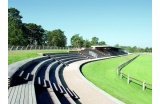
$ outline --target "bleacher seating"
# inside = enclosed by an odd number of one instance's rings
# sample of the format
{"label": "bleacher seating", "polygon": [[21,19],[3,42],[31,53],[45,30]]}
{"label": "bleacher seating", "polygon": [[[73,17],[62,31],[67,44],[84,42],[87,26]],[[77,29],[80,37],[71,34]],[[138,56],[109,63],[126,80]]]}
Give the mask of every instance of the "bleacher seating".
{"label": "bleacher seating", "polygon": [[[35,58],[31,58],[26,60],[20,61],[13,64],[9,65],[8,74],[8,104],[14,103],[15,104],[44,104],[76,104],[77,100],[81,98],[76,94],[76,93],[66,86],[64,86],[64,84],[62,80],[62,74],[64,67],[67,67],[70,63],[81,60],[86,60],[95,58],[99,58],[109,56],[108,53],[104,54],[104,53],[98,50],[89,49],[85,49],[78,52],[58,53],[47,53],[43,54],[43,56]],[[89,54],[89,50],[90,51],[96,54],[98,56],[95,57]]]}
{"label": "bleacher seating", "polygon": [[[65,88],[61,82],[59,76],[59,71],[65,67],[70,63],[74,62],[75,61],[87,59],[86,57],[82,55],[77,52],[71,53],[47,53],[43,54],[43,57],[39,58],[34,58],[25,60],[9,65],[8,78],[8,83],[9,91],[8,89],[9,95],[8,93],[9,102],[7,103],[15,103],[15,104],[19,103],[34,104],[38,103],[39,104],[50,104],[54,103],[59,104],[63,103],[66,104],[70,104],[70,103],[74,104],[76,99],[80,98],[75,94],[75,92],[70,90],[69,88]],[[42,98],[44,99],[46,100],[42,100]],[[57,74],[57,75],[54,74],[58,73]],[[18,95],[18,96],[15,95],[19,94]]]}
{"label": "bleacher seating", "polygon": [[89,48],[88,48],[80,51],[78,52],[80,53],[91,59],[96,58],[88,53],[90,52],[88,51],[91,51],[95,53],[95,55],[96,53],[98,58],[105,57],[107,57],[105,55],[93,49]]}

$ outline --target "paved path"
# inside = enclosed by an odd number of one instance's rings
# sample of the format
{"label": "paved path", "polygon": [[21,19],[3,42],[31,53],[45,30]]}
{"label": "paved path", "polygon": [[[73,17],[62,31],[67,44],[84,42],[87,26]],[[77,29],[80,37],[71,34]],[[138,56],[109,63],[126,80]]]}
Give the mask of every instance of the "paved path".
{"label": "paved path", "polygon": [[64,80],[69,88],[72,90],[74,90],[79,97],[80,97],[79,101],[83,104],[124,104],[124,103],[120,101],[113,97],[101,90],[97,87],[87,80],[86,79],[80,72],[79,67],[82,63],[89,61],[87,60],[81,60],[83,61],[79,61],[69,64],[69,66],[64,68],[63,73]]}

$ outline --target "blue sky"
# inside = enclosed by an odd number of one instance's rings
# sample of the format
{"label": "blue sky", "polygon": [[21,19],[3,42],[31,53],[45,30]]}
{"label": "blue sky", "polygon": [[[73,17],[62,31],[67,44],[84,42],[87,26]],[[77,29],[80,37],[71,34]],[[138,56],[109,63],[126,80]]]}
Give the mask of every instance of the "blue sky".
{"label": "blue sky", "polygon": [[24,23],[36,23],[37,25],[41,25],[44,29],[49,30],[61,29],[67,37],[67,44],[70,45],[70,39],[73,35],[78,34],[84,38],[82,39],[87,39],[91,40],[91,38],[95,36],[99,38],[99,41],[105,41],[108,45],[113,46],[118,43],[119,45],[128,46],[135,46],[144,48],[145,47],[152,47],[152,0],[41,0],[28,0],[24,1],[20,0],[8,0],[8,7],[13,7],[19,10],[21,15],[23,16],[22,21]]}

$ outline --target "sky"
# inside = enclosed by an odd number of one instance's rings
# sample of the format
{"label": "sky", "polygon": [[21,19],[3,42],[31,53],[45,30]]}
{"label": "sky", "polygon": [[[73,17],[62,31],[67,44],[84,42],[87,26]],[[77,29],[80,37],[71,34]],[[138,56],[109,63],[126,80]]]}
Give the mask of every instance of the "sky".
{"label": "sky", "polygon": [[118,44],[124,46],[135,46],[143,48],[148,47],[152,47],[152,0],[24,0],[26,1],[18,0],[8,0],[8,8],[13,7],[19,10],[21,15],[23,16],[22,21],[24,23],[35,23],[42,26],[46,30],[51,31],[57,29],[61,29],[67,37],[67,45],[70,45],[70,40],[73,35],[78,34],[84,38],[82,39],[87,39],[91,41],[92,37],[98,37],[100,41],[105,41],[107,45],[112,46]]}

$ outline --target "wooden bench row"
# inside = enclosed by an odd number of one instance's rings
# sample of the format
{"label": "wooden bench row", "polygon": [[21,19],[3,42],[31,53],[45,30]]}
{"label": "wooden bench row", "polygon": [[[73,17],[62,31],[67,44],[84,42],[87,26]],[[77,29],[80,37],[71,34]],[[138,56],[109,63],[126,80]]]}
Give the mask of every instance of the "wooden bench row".
{"label": "wooden bench row", "polygon": [[74,54],[69,54],[65,53],[67,54],[52,54],[54,55],[50,54],[45,54],[45,56],[54,57],[56,57],[59,58],[57,57],[61,58],[74,57],[85,57],[79,54],[80,53]]}
{"label": "wooden bench row", "polygon": [[[64,86],[62,85],[57,85],[56,83],[52,83],[49,81],[45,79],[40,79],[42,78],[38,77],[38,83],[37,84],[42,87],[47,88],[49,88],[56,92],[58,92],[62,94],[64,94],[68,93],[71,97],[75,99],[79,99],[79,98],[74,91],[72,91],[68,88],[64,88]],[[52,86],[53,86],[53,87],[52,88]]]}
{"label": "wooden bench row", "polygon": [[32,64],[38,61],[44,60],[48,58],[49,57],[46,57],[42,56],[44,57],[32,58],[28,59],[17,62],[8,66],[8,89],[12,84],[12,79],[13,79],[15,74],[19,71],[21,71]]}
{"label": "wooden bench row", "polygon": [[[69,90],[69,88],[64,89],[64,87],[62,86],[64,91],[65,90],[66,93],[64,93],[65,98],[68,100],[71,104],[74,104],[74,103],[76,104],[75,101],[73,99],[79,99],[79,97],[77,96],[74,91]],[[56,81],[58,85],[62,85],[62,82],[61,83],[60,76],[59,76],[59,72],[63,68],[63,64],[61,64],[56,68],[56,70],[55,70],[55,77],[56,77]],[[70,63],[71,62],[77,61],[81,59],[73,59],[73,60],[69,60],[64,63]],[[72,98],[74,98],[72,99]]]}
{"label": "wooden bench row", "polygon": [[[67,94],[66,98],[67,98],[70,103],[76,103],[72,100],[71,100],[70,96],[75,99],[76,99],[80,98],[74,95],[76,95],[75,92],[71,92],[68,88],[67,91],[60,83],[57,88],[54,82],[52,86],[49,80],[49,76],[49,72],[52,66],[56,63],[58,62],[56,62],[51,64],[47,67],[46,73],[45,71],[45,76],[46,79],[45,79],[42,81],[41,81],[40,77],[38,77],[38,81],[39,85],[44,86],[42,87],[46,87],[48,88],[49,87],[51,89],[48,89],[48,91],[50,94],[51,96],[53,93],[54,99],[58,100],[57,99],[57,97],[56,97],[54,92],[52,91],[60,91],[58,92],[66,95]],[[56,68],[55,72],[56,74],[56,71],[62,67],[63,66],[65,65],[62,63]],[[46,82],[47,83],[48,82],[48,84],[49,85],[51,86],[48,86],[47,86]],[[61,59],[63,60],[67,60],[69,58],[65,59]],[[74,59],[74,61],[76,60],[80,60],[78,59]],[[70,61],[66,61],[68,62],[72,61],[71,59]],[[43,85],[40,84],[44,83],[43,84]],[[50,87],[53,86],[53,88]],[[46,78],[47,80],[48,78],[48,81],[47,81]],[[58,61],[60,61],[59,59]]]}
{"label": "wooden bench row", "polygon": [[[47,68],[45,72],[45,79],[41,79],[41,77],[38,77],[38,81],[37,81],[39,86],[42,87],[46,88],[51,98],[53,103],[60,104],[60,102],[57,96],[56,97],[56,93],[60,93],[63,94],[70,103],[75,103],[73,99],[79,99],[79,98],[74,91],[72,91],[68,88],[64,88],[62,84],[59,84],[58,81],[56,85],[56,83],[51,83],[49,79],[49,73],[52,66],[59,63],[55,71],[59,69],[60,68],[65,65],[66,67],[69,62],[73,62],[79,60],[85,59],[84,57],[78,58],[74,57],[70,57],[62,59],[56,60],[55,58],[46,56],[44,57],[43,57],[41,62],[34,67],[34,68],[31,72],[26,74],[25,67],[29,66],[30,65],[34,62],[33,61],[31,62],[30,61],[32,60],[26,61],[26,65],[25,63],[19,67],[18,67],[16,72],[19,71],[19,73],[16,77],[22,80],[24,80],[24,83],[14,86],[9,88],[8,93],[9,104],[29,104],[35,104],[37,103],[36,100],[35,87],[34,89],[35,83],[35,82],[37,74],[43,65],[44,66],[46,63],[54,61],[47,67]],[[13,74],[8,74],[12,76],[10,78],[8,82],[9,85],[11,80],[12,82],[12,79],[11,78],[15,75]],[[29,62],[31,63],[28,64],[27,66],[27,62]],[[31,76],[31,80],[29,80],[30,78]],[[22,67],[23,65],[24,67]],[[25,70],[23,70],[24,68]],[[59,77],[58,75],[57,77]],[[21,68],[23,69],[20,69]]]}
{"label": "wooden bench row", "polygon": [[17,86],[11,87],[9,88],[8,95],[8,104],[37,104],[37,103],[34,91],[34,85],[30,84],[22,84]]}

